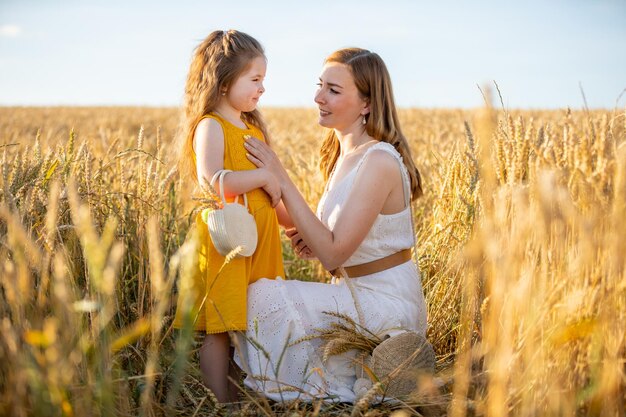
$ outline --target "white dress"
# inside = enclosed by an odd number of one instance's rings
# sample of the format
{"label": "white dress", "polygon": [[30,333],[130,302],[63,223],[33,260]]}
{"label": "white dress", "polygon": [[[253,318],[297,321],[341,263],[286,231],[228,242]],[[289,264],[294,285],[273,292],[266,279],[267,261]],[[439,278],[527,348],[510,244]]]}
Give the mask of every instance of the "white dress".
{"label": "white dress", "polygon": [[[358,322],[357,304],[362,312],[362,325],[382,338],[409,330],[425,335],[426,330],[426,307],[419,272],[412,260],[384,271],[356,278],[349,278],[351,286],[343,279],[336,279],[330,284],[278,279],[262,279],[250,285],[248,291],[248,328],[245,337],[239,334],[235,360],[247,374],[244,384],[275,401],[324,399],[331,401],[354,402],[356,398],[353,388],[356,377],[353,351],[331,357],[323,364],[321,358],[320,338],[289,345],[293,342],[317,333],[317,329],[329,327],[330,323],[339,320],[322,312],[329,311],[347,315]],[[349,194],[358,170],[369,153],[378,150],[388,152],[398,161],[402,174],[407,205],[403,211],[389,215],[379,214],[363,242],[343,266],[353,266],[382,258],[414,245],[409,200],[409,178],[401,157],[392,145],[381,142],[370,147],[352,171],[331,189],[325,190],[318,207],[318,216],[327,227],[333,228]]]}

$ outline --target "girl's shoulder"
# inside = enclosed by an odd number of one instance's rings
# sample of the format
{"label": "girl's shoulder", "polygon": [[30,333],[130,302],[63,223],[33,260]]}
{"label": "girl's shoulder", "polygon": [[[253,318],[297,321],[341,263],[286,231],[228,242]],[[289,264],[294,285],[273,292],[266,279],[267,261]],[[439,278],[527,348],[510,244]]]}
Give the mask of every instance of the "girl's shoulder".
{"label": "girl's shoulder", "polygon": [[205,115],[200,118],[196,124],[191,134],[192,145],[195,150],[199,140],[200,141],[205,141],[212,142],[216,140],[221,141],[225,139],[225,133],[223,128],[219,121],[209,115]]}
{"label": "girl's shoulder", "polygon": [[221,120],[213,114],[204,114],[197,122],[194,131],[198,131],[205,130],[208,132],[217,133],[222,136],[224,135],[225,131],[224,126]]}
{"label": "girl's shoulder", "polygon": [[227,141],[233,137],[233,126],[227,121],[215,113],[209,113],[202,116],[198,121],[194,129],[194,136],[200,134],[204,134],[210,137],[215,137]]}
{"label": "girl's shoulder", "polygon": [[202,117],[205,118],[209,118],[214,121],[218,123],[221,127],[225,137],[241,137],[244,135],[250,135],[258,138],[264,140],[263,134],[260,128],[248,121],[242,121],[245,127],[237,126],[217,113],[210,113]]}
{"label": "girl's shoulder", "polygon": [[213,125],[222,127],[222,130],[224,130],[223,126],[223,122],[221,118],[215,114],[213,113],[209,113],[207,114],[203,114],[198,121],[197,125],[201,124]]}
{"label": "girl's shoulder", "polygon": [[197,121],[195,127],[196,128],[201,125],[210,126],[220,126],[223,131],[223,126],[222,122],[219,117],[211,113],[201,116]]}

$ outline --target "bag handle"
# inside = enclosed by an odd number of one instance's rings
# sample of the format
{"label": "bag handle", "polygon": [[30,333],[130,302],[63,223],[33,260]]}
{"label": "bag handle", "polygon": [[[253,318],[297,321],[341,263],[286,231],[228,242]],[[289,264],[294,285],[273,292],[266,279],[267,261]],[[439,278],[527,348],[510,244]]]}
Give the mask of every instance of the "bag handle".
{"label": "bag handle", "polygon": [[[231,170],[225,169],[221,169],[216,172],[213,176],[210,182],[210,186],[213,187],[217,179],[219,181],[220,197],[224,205],[227,203],[225,198],[223,184],[224,178],[227,173],[234,172]],[[244,207],[248,210],[248,203],[246,193],[243,193]],[[234,203],[238,203],[239,195],[235,195]]]}

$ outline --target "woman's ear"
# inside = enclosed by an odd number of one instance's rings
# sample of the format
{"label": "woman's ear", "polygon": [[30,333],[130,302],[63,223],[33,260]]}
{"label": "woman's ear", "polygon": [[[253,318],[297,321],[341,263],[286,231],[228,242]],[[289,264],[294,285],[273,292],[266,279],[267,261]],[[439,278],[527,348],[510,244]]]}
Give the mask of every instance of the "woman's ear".
{"label": "woman's ear", "polygon": [[365,104],[364,108],[362,109],[361,114],[362,115],[364,116],[369,114],[370,112],[370,105],[369,101],[366,101]]}

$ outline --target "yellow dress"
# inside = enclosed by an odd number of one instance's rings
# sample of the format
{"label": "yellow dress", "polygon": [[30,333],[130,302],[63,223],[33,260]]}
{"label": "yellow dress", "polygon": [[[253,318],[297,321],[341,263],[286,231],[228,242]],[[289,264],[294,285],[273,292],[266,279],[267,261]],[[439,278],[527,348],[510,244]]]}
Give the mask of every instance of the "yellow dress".
{"label": "yellow dress", "polygon": [[[225,258],[218,253],[211,240],[207,227],[199,214],[196,218],[196,226],[199,232],[200,240],[198,259],[199,272],[194,278],[194,283],[196,296],[193,310],[195,314],[194,329],[212,333],[243,330],[247,330],[247,289],[248,285],[262,278],[284,277],[284,272],[278,220],[268,195],[261,189],[256,189],[247,193],[248,209],[255,219],[258,232],[258,242],[256,250],[252,256],[234,259],[224,267],[218,276],[218,271],[222,268]],[[219,122],[224,132],[224,168],[236,171],[257,169],[255,165],[247,159],[243,135],[249,135],[264,140],[263,134],[257,127],[250,125],[245,129],[237,127],[215,113],[210,113],[202,118],[211,118]],[[177,306],[173,326],[181,329],[185,323],[180,302]]]}

